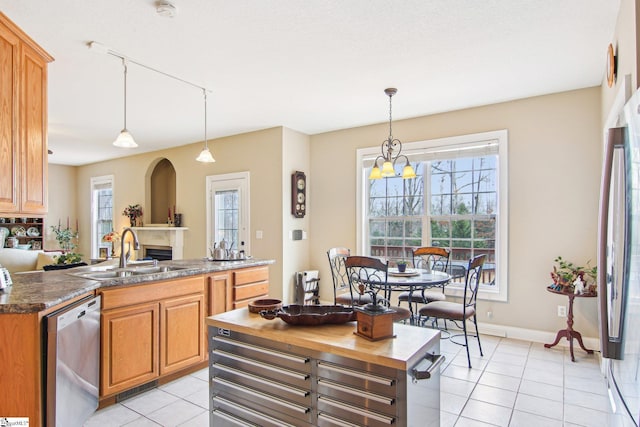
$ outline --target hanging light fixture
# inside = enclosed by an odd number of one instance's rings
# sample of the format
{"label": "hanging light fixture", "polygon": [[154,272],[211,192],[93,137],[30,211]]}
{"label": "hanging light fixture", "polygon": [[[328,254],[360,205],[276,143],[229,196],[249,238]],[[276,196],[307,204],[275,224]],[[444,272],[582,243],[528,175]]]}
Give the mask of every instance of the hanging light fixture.
{"label": "hanging light fixture", "polygon": [[[405,179],[415,178],[416,174],[406,155],[401,155],[402,145],[401,141],[392,137],[392,96],[397,93],[397,88],[386,88],[385,93],[389,98],[389,136],[382,144],[381,150],[383,154],[376,158],[368,179],[380,179],[384,177],[391,177],[395,176],[395,164],[398,159],[403,158],[407,161],[403,169],[402,178]],[[379,160],[382,160],[382,168],[379,164]],[[393,154],[397,149],[397,154]]]}
{"label": "hanging light fixture", "polygon": [[114,146],[124,148],[136,148],[139,146],[135,141],[130,133],[128,132],[126,124],[127,114],[126,110],[127,104],[127,62],[125,58],[122,58],[122,61],[124,69],[124,127],[120,133],[117,138],[113,143]]}
{"label": "hanging light fixture", "polygon": [[207,89],[203,88],[204,100],[204,128],[205,146],[196,159],[197,161],[205,163],[211,163],[216,162],[212,155],[208,147],[207,134],[207,97],[206,90]]}

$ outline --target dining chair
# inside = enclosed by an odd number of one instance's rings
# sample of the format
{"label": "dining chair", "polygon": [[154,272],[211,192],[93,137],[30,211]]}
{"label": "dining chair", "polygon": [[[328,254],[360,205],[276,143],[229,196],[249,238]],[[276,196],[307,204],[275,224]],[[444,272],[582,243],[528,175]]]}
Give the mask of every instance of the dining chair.
{"label": "dining chair", "polygon": [[[334,304],[339,304],[349,306],[353,305],[354,297],[354,291],[350,288],[350,284],[345,266],[345,261],[348,256],[350,256],[350,249],[342,247],[335,247],[329,249],[327,252],[329,262],[332,276],[334,297]],[[367,295],[363,300],[363,304],[371,303],[371,298]],[[360,301],[359,297],[356,301]]]}
{"label": "dining chair", "polygon": [[388,262],[383,262],[377,258],[362,256],[348,256],[344,262],[350,286],[351,292],[358,296],[353,299],[354,305],[363,305],[380,302],[388,308],[392,308],[395,312],[393,316],[393,321],[399,321],[409,319],[411,315],[410,311],[401,307],[391,307],[388,299],[377,295],[379,291],[386,292],[387,287],[388,269]]}
{"label": "dining chair", "polygon": [[486,259],[486,253],[472,258],[469,262],[466,274],[465,283],[462,302],[439,301],[435,301],[425,305],[419,310],[420,316],[462,322],[462,327],[464,338],[464,344],[454,341],[451,335],[450,340],[456,344],[462,345],[466,347],[469,369],[471,365],[468,340],[469,335],[467,329],[466,321],[471,318],[475,327],[475,335],[470,335],[477,338],[481,357],[483,354],[477,325],[476,312],[476,303],[479,285],[483,266]]}
{"label": "dining chair", "polygon": [[[450,251],[448,248],[436,247],[420,247],[413,250],[413,262],[414,268],[429,271],[434,270],[447,272],[449,267]],[[415,308],[413,312],[418,312],[418,304],[427,304],[434,301],[444,301],[446,298],[444,293],[445,285],[443,285],[440,291],[424,289],[419,293],[402,292],[398,297],[398,306],[402,302],[413,303]]]}

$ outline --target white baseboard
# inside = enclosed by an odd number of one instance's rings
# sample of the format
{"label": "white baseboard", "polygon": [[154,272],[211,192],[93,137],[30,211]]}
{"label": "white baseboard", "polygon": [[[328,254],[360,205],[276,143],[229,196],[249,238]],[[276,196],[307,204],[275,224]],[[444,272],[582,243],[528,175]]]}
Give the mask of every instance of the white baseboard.
{"label": "white baseboard", "polygon": [[[541,343],[553,343],[558,332],[551,332],[501,325],[486,323],[478,323],[479,333],[488,335],[529,341]],[[583,342],[586,347],[595,351],[600,351],[600,342],[598,338],[588,337],[583,337]],[[563,337],[556,346],[569,347],[569,341]],[[574,339],[574,349],[579,348],[578,344]]]}

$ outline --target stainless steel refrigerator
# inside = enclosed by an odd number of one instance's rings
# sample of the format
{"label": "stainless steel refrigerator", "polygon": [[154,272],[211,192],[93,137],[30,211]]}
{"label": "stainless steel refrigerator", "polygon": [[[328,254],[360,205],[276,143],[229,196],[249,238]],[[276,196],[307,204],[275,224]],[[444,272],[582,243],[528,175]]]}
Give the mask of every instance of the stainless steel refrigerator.
{"label": "stainless steel refrigerator", "polygon": [[640,426],[640,226],[640,91],[632,95],[619,116],[619,127],[609,129],[606,137],[600,201],[598,263],[599,316],[601,345],[603,360],[603,370],[607,378],[611,410],[608,426]]}

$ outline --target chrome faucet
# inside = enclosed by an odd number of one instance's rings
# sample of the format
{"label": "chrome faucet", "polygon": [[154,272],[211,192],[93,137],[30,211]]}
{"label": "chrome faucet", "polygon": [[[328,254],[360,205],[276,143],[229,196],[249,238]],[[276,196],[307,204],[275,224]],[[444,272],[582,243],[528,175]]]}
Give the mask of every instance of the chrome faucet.
{"label": "chrome faucet", "polygon": [[133,229],[126,227],[122,233],[121,238],[121,248],[120,253],[119,268],[126,268],[128,259],[130,258],[130,248],[128,249],[126,255],[124,251],[125,237],[127,232],[131,232],[134,242],[134,250],[140,249],[140,247],[137,235]]}

